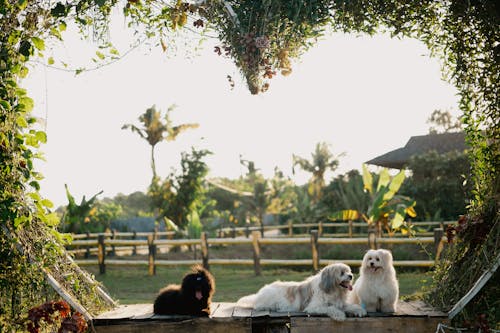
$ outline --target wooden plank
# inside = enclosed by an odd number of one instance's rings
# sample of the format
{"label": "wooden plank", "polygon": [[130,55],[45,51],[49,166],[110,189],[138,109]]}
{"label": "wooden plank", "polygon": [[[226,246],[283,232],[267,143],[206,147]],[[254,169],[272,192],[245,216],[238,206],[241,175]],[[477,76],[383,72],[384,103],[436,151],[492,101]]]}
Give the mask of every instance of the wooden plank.
{"label": "wooden plank", "polygon": [[488,270],[484,272],[467,293],[467,294],[462,297],[453,307],[449,312],[449,317],[450,319],[454,318],[457,314],[463,310],[463,309],[470,301],[483,287],[496,271],[500,265],[500,255],[498,255],[494,263]]}
{"label": "wooden plank", "polygon": [[105,312],[96,317],[95,319],[100,320],[104,320],[127,319],[131,319],[135,316],[139,316],[154,312],[153,311],[153,304],[131,304],[129,305],[121,305],[114,309],[110,311]]}
{"label": "wooden plank", "polygon": [[252,315],[251,313],[252,318],[265,317],[269,317],[270,315],[270,311],[266,310],[252,310]]}
{"label": "wooden plank", "polygon": [[353,332],[364,333],[386,333],[401,332],[410,333],[435,332],[438,324],[448,320],[444,318],[394,317],[387,317],[379,318],[375,317],[355,318],[348,318],[342,322],[335,321],[327,317],[292,317],[290,324],[290,333],[311,333],[315,332],[330,333],[349,333]]}
{"label": "wooden plank", "polygon": [[212,317],[215,318],[231,318],[235,307],[235,303],[219,303],[219,305],[216,310],[212,312]]}
{"label": "wooden plank", "polygon": [[428,304],[420,300],[416,300],[411,302],[412,306],[414,306],[418,311],[426,316],[431,317],[440,317],[447,316],[447,314],[434,308]]}
{"label": "wooden plank", "polygon": [[234,311],[232,316],[235,318],[248,318],[252,316],[252,309],[250,308],[245,308],[237,306],[235,306]]}
{"label": "wooden plank", "polygon": [[217,310],[220,305],[220,303],[212,303],[210,307],[211,312],[210,315],[210,316],[214,316],[213,315]]}
{"label": "wooden plank", "polygon": [[209,318],[197,318],[193,319],[175,322],[169,321],[129,321],[114,325],[104,326],[94,326],[95,331],[98,333],[177,333],[181,332],[198,333],[225,333],[229,332],[234,333],[251,333],[252,329],[250,319],[228,320],[216,320]]}

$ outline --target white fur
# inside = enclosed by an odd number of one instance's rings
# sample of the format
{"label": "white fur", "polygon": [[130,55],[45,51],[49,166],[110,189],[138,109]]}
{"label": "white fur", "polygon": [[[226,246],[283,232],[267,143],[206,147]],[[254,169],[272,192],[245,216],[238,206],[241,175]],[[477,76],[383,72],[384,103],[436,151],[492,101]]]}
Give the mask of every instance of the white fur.
{"label": "white fur", "polygon": [[325,314],[336,320],[341,321],[346,319],[346,312],[356,316],[361,317],[366,315],[366,311],[357,304],[349,304],[347,301],[347,295],[352,288],[351,283],[353,277],[349,266],[341,263],[328,265],[318,273],[300,282],[288,282],[276,281],[263,287],[255,294],[243,297],[237,302],[238,306],[249,307],[259,310],[267,310],[281,312],[292,312],[301,311],[313,314]]}
{"label": "white fur", "polygon": [[368,312],[395,312],[397,309],[397,303],[399,295],[399,288],[395,270],[393,266],[393,259],[390,251],[383,249],[377,250],[370,250],[365,253],[360,271],[360,275],[353,287],[354,290],[349,299],[352,303],[359,304]]}

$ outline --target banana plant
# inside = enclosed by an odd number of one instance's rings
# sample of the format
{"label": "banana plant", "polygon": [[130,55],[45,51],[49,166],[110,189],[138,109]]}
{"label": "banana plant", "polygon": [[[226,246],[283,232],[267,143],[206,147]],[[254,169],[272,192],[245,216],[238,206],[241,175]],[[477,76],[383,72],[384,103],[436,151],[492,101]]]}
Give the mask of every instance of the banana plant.
{"label": "banana plant", "polygon": [[339,211],[332,214],[329,218],[331,220],[353,220],[362,219],[371,226],[375,226],[379,236],[383,227],[391,235],[396,231],[400,230],[404,233],[409,231],[404,220],[406,216],[415,217],[416,215],[414,208],[416,201],[408,197],[397,194],[405,178],[405,171],[401,170],[398,174],[391,178],[388,169],[384,168],[380,171],[376,187],[372,175],[364,163],[363,166],[363,182],[364,190],[370,194],[371,202],[366,212],[351,209]]}

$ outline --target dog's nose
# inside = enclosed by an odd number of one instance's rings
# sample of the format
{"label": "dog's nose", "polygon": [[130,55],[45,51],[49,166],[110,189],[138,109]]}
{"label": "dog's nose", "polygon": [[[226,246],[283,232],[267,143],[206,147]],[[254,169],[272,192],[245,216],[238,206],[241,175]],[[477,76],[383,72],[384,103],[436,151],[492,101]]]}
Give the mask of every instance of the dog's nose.
{"label": "dog's nose", "polygon": [[353,279],[353,275],[352,274],[348,274],[348,279],[351,280]]}
{"label": "dog's nose", "polygon": [[372,266],[373,268],[374,264],[373,261],[372,263],[371,261],[370,266]]}

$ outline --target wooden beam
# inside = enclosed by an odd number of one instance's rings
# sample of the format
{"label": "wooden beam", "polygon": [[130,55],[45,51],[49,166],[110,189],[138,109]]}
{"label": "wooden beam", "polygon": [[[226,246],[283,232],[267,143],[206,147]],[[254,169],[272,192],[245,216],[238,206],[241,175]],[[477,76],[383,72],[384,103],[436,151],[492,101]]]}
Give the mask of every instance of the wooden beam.
{"label": "wooden beam", "polygon": [[496,271],[500,264],[500,254],[493,263],[492,267],[483,273],[466,295],[463,296],[453,307],[449,312],[448,315],[449,318],[452,319],[459,313],[463,310],[463,309],[482,288]]}

